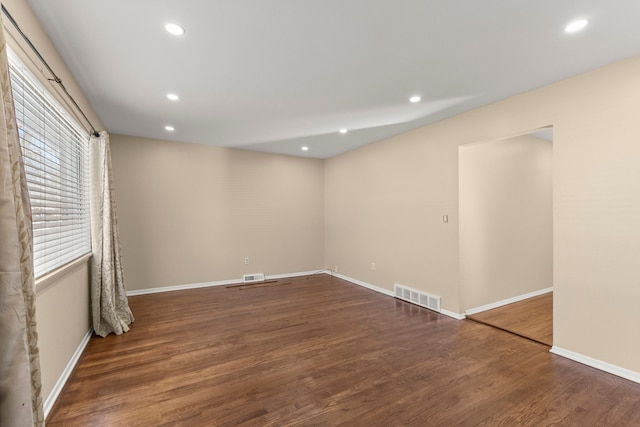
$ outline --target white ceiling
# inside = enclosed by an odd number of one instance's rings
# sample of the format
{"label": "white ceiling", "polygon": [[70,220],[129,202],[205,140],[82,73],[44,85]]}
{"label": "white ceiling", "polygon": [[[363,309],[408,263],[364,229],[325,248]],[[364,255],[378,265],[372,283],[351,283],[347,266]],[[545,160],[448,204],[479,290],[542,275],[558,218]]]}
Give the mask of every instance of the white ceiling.
{"label": "white ceiling", "polygon": [[[640,53],[640,0],[162,0],[28,0],[109,132],[113,133],[320,158],[326,158],[486,104],[626,58]],[[591,24],[580,33],[564,34],[566,24],[576,18],[588,18]],[[187,32],[179,39],[163,30],[167,22],[179,23]],[[182,100],[173,103],[165,98],[168,92],[177,93]],[[411,104],[407,99],[416,93],[422,96],[421,103]],[[168,123],[176,127],[172,134],[163,129]],[[340,127],[349,129],[348,134],[339,134]],[[305,144],[310,151],[300,151]]]}

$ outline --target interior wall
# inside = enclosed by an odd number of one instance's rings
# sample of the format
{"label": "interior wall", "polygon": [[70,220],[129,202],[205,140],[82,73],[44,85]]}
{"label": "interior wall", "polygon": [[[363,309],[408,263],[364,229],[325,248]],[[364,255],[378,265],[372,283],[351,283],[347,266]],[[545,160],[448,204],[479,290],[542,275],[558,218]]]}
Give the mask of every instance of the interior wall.
{"label": "interior wall", "polygon": [[459,149],[459,184],[460,294],[462,310],[467,310],[551,287],[553,282],[552,259],[552,142],[528,135],[506,139],[463,146]]}
{"label": "interior wall", "polygon": [[[459,312],[458,294],[457,189],[457,144],[444,140],[439,144],[423,144],[420,132],[411,132],[404,135],[326,160],[326,265],[342,274],[388,290],[396,283],[423,290],[442,297],[443,308],[455,312]],[[444,214],[450,215],[448,224],[441,221]]]}
{"label": "interior wall", "polygon": [[[640,251],[640,131],[640,55],[630,59],[477,109],[330,159],[326,163],[326,262],[329,267],[338,264],[341,273],[389,290],[397,282],[442,296],[442,308],[461,313],[458,261],[458,147],[476,141],[500,139],[550,125],[554,126],[553,218],[554,346],[640,373],[640,339],[640,315],[635,303],[640,299],[638,255]],[[367,266],[372,260],[380,269],[372,271]],[[442,214],[449,214],[449,224],[442,224]]]}
{"label": "interior wall", "polygon": [[67,365],[90,329],[91,321],[89,302],[89,262],[87,261],[70,270],[55,282],[37,292],[37,308],[36,317],[38,328],[39,347],[41,364],[43,397],[47,399]]}
{"label": "interior wall", "polygon": [[[193,144],[179,143],[117,135],[111,135],[111,141],[116,201],[118,209],[124,268],[128,290],[133,290],[238,279],[244,274],[263,273],[269,275],[321,270],[324,262],[324,161]],[[244,264],[244,257],[249,257],[249,265]]]}

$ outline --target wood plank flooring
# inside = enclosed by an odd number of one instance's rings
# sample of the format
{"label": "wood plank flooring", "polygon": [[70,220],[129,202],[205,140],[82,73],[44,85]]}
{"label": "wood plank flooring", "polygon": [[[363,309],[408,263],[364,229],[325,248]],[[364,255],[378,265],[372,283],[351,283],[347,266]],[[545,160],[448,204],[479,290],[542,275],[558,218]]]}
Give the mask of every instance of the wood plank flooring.
{"label": "wood plank flooring", "polygon": [[472,315],[466,317],[469,319],[487,324],[538,342],[549,346],[553,346],[553,294],[549,293]]}
{"label": "wood plank flooring", "polygon": [[640,425],[640,385],[551,354],[545,346],[472,321],[458,321],[326,275],[321,275],[260,286],[233,288],[215,287],[131,297],[130,301],[136,320],[128,334],[92,339],[47,420],[47,426],[487,426],[543,426]]}

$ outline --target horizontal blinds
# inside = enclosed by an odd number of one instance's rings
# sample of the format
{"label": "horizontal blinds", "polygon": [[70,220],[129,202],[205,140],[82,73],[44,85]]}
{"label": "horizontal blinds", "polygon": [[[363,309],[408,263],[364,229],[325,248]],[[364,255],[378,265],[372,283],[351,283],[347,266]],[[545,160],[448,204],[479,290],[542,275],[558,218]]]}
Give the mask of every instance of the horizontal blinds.
{"label": "horizontal blinds", "polygon": [[10,51],[9,59],[12,90],[14,98],[18,128],[31,204],[34,236],[34,260],[35,276],[40,277],[90,252],[91,246],[89,204],[88,135],[48,92],[15,55]]}

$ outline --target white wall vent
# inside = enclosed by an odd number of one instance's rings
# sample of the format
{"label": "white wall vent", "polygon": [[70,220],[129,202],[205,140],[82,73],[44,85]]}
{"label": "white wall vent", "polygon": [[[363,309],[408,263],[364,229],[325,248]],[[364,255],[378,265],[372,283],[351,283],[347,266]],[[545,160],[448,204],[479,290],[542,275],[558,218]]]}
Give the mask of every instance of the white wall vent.
{"label": "white wall vent", "polygon": [[394,286],[395,297],[399,298],[403,298],[403,289],[401,286],[395,285]]}
{"label": "white wall vent", "polygon": [[244,283],[248,283],[260,281],[264,281],[265,277],[263,273],[258,273],[254,274],[247,274],[243,275],[243,281]]}
{"label": "white wall vent", "polygon": [[395,297],[415,304],[438,312],[441,312],[441,297],[433,295],[404,286],[405,285],[394,284],[394,293]]}

